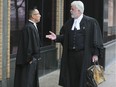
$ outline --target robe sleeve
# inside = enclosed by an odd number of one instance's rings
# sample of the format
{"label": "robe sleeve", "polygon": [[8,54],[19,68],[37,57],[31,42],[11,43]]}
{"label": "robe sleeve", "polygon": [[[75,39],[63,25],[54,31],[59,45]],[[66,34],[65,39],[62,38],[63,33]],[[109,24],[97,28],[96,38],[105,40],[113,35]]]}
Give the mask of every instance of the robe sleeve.
{"label": "robe sleeve", "polygon": [[27,63],[27,47],[28,45],[27,44],[29,39],[28,34],[28,33],[25,27],[24,27],[22,31],[21,29],[20,40],[18,45],[18,49],[16,57],[16,64],[19,65],[23,65]]}
{"label": "robe sleeve", "polygon": [[26,58],[27,62],[29,62],[33,59],[34,55],[39,54],[38,51],[39,53],[39,42],[38,42],[36,34],[33,29],[26,29],[24,33],[24,39],[25,43],[24,44],[26,48],[24,49],[28,49],[26,51],[27,57]]}
{"label": "robe sleeve", "polygon": [[26,62],[30,62],[32,59],[32,50],[31,46],[32,42],[31,39],[32,35],[30,29],[25,29],[24,35],[24,39],[25,43],[24,43],[26,48],[24,49],[28,49],[26,51],[27,56],[26,57]]}
{"label": "robe sleeve", "polygon": [[60,31],[60,35],[57,35],[56,42],[60,42],[63,46],[64,36],[64,27],[62,27]]}
{"label": "robe sleeve", "polygon": [[103,40],[101,32],[100,27],[97,21],[95,19],[94,26],[94,41],[93,39],[94,43],[93,41],[94,45],[94,48],[93,55],[98,55],[98,57],[101,53],[102,48],[103,50]]}

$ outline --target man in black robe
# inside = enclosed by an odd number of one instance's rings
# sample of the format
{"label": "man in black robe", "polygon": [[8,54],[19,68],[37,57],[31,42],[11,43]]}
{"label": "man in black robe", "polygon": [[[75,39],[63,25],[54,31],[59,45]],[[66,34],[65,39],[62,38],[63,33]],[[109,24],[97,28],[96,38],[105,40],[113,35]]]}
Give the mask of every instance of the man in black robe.
{"label": "man in black robe", "polygon": [[87,87],[86,82],[86,72],[87,68],[91,66],[92,62],[98,61],[98,59],[101,54],[101,50],[103,47],[102,37],[99,25],[97,21],[93,18],[87,16],[83,14],[84,10],[84,4],[80,1],[73,1],[71,4],[71,8],[70,13],[71,11],[71,16],[72,18],[66,22],[63,26],[60,31],[60,35],[56,35],[52,32],[50,30],[50,34],[45,36],[47,37],[46,38],[53,40],[54,40],[61,43],[63,47],[63,51],[61,61],[60,73],[59,84],[60,85],[64,87]]}
{"label": "man in black robe", "polygon": [[35,7],[34,9],[30,9],[29,14],[29,18],[28,22],[24,27],[21,32],[20,42],[19,43],[18,50],[16,58],[16,65],[15,72],[14,83],[14,87],[39,87],[38,72],[38,60],[40,57],[40,40],[38,30],[36,24],[37,23],[41,20],[40,19],[41,16],[39,12]]}

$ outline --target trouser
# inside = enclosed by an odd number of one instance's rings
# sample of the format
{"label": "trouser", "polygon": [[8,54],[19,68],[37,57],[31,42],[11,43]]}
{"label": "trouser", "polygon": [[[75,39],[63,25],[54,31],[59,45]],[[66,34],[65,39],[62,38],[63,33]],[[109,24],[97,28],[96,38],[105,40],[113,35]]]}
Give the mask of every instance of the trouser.
{"label": "trouser", "polygon": [[79,87],[80,81],[81,71],[82,67],[83,57],[84,53],[83,55],[84,51],[83,50],[81,51],[76,51],[70,50],[69,53],[69,62],[68,60],[69,66],[69,70],[70,78],[70,82],[71,86],[69,87]]}

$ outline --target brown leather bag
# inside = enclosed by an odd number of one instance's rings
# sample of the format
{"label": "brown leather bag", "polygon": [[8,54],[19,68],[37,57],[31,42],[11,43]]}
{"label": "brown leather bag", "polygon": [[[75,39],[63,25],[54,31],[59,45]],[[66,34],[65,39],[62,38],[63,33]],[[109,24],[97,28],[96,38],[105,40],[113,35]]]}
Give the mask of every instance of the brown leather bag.
{"label": "brown leather bag", "polygon": [[[86,82],[88,82],[88,84],[92,83],[93,84],[94,82],[94,85],[99,85],[101,83],[105,81],[104,70],[102,66],[98,64],[100,63],[96,62],[98,63],[97,66],[95,61],[94,64],[95,65],[93,65],[87,69],[87,80],[91,80]],[[91,82],[90,83],[90,81],[91,81]],[[93,87],[94,87],[94,86],[93,85]],[[95,87],[96,87],[97,86],[95,86]]]}

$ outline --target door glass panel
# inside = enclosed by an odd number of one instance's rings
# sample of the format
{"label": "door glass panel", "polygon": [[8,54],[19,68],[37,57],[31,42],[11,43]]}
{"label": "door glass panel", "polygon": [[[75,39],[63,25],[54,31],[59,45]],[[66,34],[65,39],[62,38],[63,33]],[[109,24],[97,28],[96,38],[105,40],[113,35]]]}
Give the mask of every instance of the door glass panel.
{"label": "door glass panel", "polygon": [[11,26],[10,24],[10,32],[11,32],[10,36],[11,34],[10,39],[11,37],[10,42],[10,53],[12,54],[16,54],[17,53],[18,43],[20,34],[20,30],[21,30],[25,23],[25,0],[11,0],[11,12],[10,17],[11,21],[10,19],[11,24],[10,22]]}

